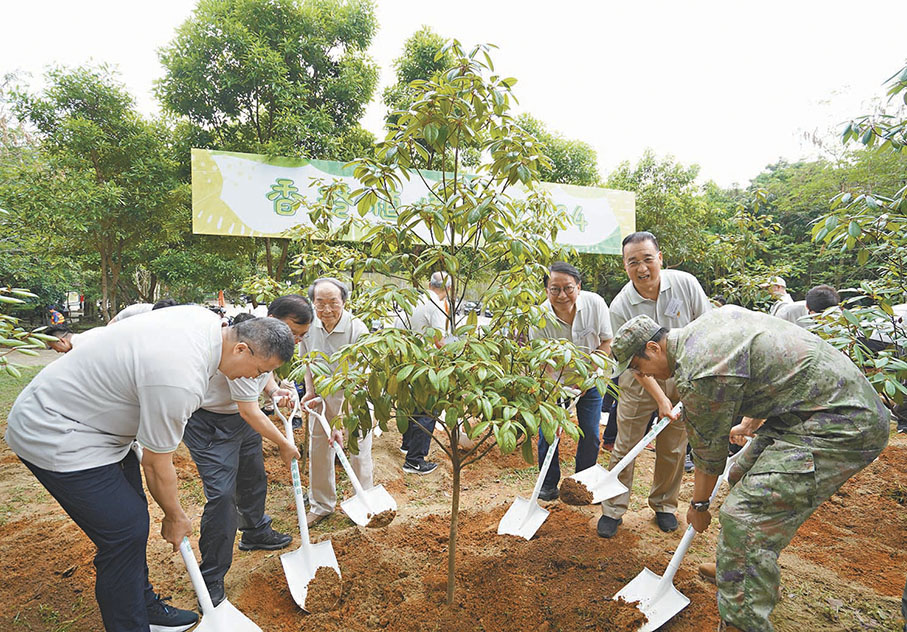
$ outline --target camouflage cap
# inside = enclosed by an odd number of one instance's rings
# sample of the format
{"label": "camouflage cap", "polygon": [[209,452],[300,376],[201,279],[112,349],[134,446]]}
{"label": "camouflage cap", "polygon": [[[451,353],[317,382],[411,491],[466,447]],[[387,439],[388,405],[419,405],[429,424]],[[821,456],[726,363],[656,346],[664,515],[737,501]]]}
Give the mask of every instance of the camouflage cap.
{"label": "camouflage cap", "polygon": [[643,350],[646,344],[662,327],[646,315],[639,315],[629,320],[619,328],[612,342],[611,353],[617,363],[612,372],[612,377],[618,376],[628,368],[632,358]]}

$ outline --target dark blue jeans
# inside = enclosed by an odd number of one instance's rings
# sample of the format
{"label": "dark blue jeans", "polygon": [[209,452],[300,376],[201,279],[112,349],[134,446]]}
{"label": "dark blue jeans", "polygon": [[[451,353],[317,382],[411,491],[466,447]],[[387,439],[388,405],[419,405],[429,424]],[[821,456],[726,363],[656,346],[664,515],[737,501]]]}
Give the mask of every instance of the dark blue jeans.
{"label": "dark blue jeans", "polygon": [[[600,427],[602,398],[597,388],[593,387],[581,396],[576,407],[578,424],[583,434],[578,442],[575,460],[577,472],[589,468],[597,462],[600,444]],[[557,486],[561,476],[558,452],[557,448],[551,465],[543,483],[544,488],[552,488]],[[538,449],[539,467],[543,463],[549,446],[540,429],[539,436]]]}
{"label": "dark blue jeans", "polygon": [[414,464],[422,463],[429,452],[431,444],[432,436],[436,421],[434,417],[424,414],[417,414],[411,418],[406,431],[403,436],[403,441],[402,446],[407,452],[405,461]]}
{"label": "dark blue jeans", "polygon": [[148,579],[146,552],[149,529],[149,515],[137,458],[131,450],[119,463],[79,471],[62,473],[45,470],[23,460],[23,462],[97,547],[94,563],[97,570],[95,592],[105,628],[109,632],[149,632],[146,605],[154,601],[154,594]]}

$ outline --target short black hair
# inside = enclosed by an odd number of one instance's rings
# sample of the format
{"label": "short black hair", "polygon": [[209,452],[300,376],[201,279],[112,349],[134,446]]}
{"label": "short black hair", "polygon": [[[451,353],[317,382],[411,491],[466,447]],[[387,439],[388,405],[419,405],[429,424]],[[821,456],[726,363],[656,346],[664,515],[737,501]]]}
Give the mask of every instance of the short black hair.
{"label": "short black hair", "polygon": [[727,300],[725,296],[721,294],[720,294],[713,297],[712,300],[722,306],[727,304]]}
{"label": "short black hair", "polygon": [[548,271],[543,277],[544,287],[547,288],[549,280],[549,275],[556,272],[566,274],[574,278],[577,284],[581,284],[582,279],[579,270],[572,265],[562,261],[552,263],[548,270]]}
{"label": "short black hair", "polygon": [[68,334],[71,334],[72,332],[68,327],[59,325],[51,325],[41,332],[46,335],[55,336],[61,338]]}
{"label": "short black hair", "polygon": [[310,301],[314,301],[314,295],[316,286],[320,283],[326,282],[334,285],[341,291],[341,300],[346,303],[349,293],[349,291],[346,285],[337,279],[332,277],[322,277],[315,280],[308,289],[308,296]]}
{"label": "short black hair", "polygon": [[165,298],[159,300],[152,305],[152,311],[155,310],[175,306],[179,304],[172,298]]}
{"label": "short black hair", "polygon": [[837,291],[833,287],[826,285],[818,285],[808,291],[805,298],[806,307],[810,311],[818,313],[824,312],[828,308],[840,304],[840,297]]}
{"label": "short black hair", "polygon": [[232,326],[238,341],[250,344],[254,353],[260,353],[264,358],[278,357],[284,364],[292,359],[295,347],[293,334],[287,324],[277,319],[271,318],[253,318],[241,322]]}
{"label": "short black hair", "polygon": [[257,317],[255,315],[247,312],[242,312],[235,315],[232,320],[232,324],[234,325],[245,321],[250,320]]}
{"label": "short black hair", "polygon": [[[654,342],[658,343],[669,333],[669,329],[662,327],[652,335],[648,342]],[[646,353],[646,349],[645,344],[639,353],[633,355],[637,357],[644,359],[648,357]]]}
{"label": "short black hair", "polygon": [[291,294],[279,297],[270,303],[267,310],[268,316],[284,320],[288,318],[300,325],[310,324],[314,318],[314,312],[310,301],[305,297],[298,294]]}
{"label": "short black hair", "polygon": [[622,240],[622,250],[627,245],[633,243],[637,243],[645,241],[651,241],[654,245],[657,251],[661,251],[657,239],[651,232],[645,231],[637,231],[629,235]]}

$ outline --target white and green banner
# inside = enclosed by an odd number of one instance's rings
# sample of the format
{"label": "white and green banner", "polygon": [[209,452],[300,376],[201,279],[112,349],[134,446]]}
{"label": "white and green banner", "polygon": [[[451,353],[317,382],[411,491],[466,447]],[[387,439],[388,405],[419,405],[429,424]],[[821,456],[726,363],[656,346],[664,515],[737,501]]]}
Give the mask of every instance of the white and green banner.
{"label": "white and green banner", "polygon": [[[318,194],[318,179],[325,185],[337,179],[344,180],[352,191],[360,187],[351,170],[340,162],[273,157],[251,154],[194,149],[191,154],[193,233],[241,236],[279,236],[286,230],[309,221],[307,213],[298,203],[303,200],[315,201]],[[620,254],[621,239],[635,230],[635,194],[623,191],[542,182],[555,204],[567,211],[574,224],[558,234],[560,244],[574,246],[578,251],[606,254]],[[398,203],[410,204],[428,196],[426,186],[419,177],[404,182]],[[365,216],[375,221],[394,220],[394,208],[379,200]],[[356,210],[349,199],[338,199],[333,210],[342,215]],[[441,178],[441,172],[422,171],[429,184]],[[513,187],[512,197],[520,197],[522,189]]]}

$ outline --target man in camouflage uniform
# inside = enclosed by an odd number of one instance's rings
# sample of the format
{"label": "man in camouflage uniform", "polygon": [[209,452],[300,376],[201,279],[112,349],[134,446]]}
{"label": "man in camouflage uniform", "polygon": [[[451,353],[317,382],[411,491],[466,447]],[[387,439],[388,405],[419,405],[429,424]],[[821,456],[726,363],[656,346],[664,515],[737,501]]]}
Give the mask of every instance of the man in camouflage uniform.
{"label": "man in camouflage uniform", "polygon": [[[769,616],[778,598],[779,574],[777,556],[812,512],[840,488],[843,483],[875,459],[888,442],[890,414],[868,381],[849,359],[816,336],[793,324],[733,306],[725,306],[680,329],[667,331],[645,316],[634,317],[618,330],[612,347],[620,369],[628,369],[663,380],[673,376],[684,407],[683,413],[696,467],[694,492],[686,520],[699,532],[706,530],[711,520],[707,500],[718,475],[724,470],[730,434],[750,434],[763,418],[759,433],[740,462],[742,477],[725,500],[720,512],[721,531],[717,551],[718,608],[722,621],[720,629],[760,632],[773,630]],[[732,429],[735,417],[746,416],[743,423]]]}

